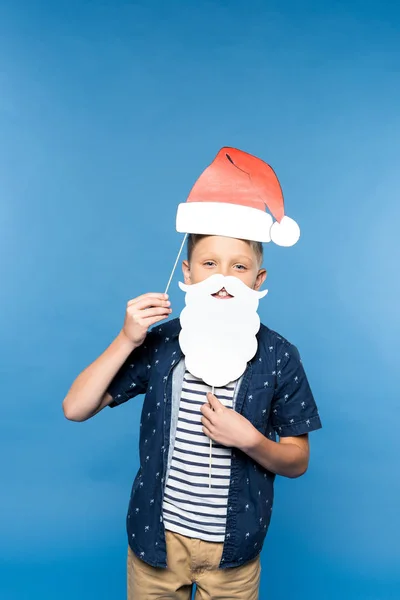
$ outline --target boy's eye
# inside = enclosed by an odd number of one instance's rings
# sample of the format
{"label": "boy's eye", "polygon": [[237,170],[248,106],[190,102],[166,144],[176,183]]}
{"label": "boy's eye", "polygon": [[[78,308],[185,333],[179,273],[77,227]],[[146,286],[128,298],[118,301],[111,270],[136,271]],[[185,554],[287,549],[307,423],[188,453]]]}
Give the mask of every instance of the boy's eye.
{"label": "boy's eye", "polygon": [[246,266],[245,265],[237,264],[239,265],[235,265],[235,268],[241,270],[246,270]]}
{"label": "boy's eye", "polygon": [[212,261],[206,261],[204,264],[204,266],[213,266],[215,263]]}

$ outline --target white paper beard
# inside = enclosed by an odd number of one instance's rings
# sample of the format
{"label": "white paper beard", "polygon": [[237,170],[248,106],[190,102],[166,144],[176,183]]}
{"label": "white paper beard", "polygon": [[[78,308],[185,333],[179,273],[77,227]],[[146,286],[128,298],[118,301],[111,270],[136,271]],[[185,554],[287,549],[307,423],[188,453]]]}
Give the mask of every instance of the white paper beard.
{"label": "white paper beard", "polygon": [[[259,299],[266,295],[268,291],[258,292],[251,289],[239,279],[232,276],[226,277],[216,274],[197,284],[187,285],[179,283],[180,288],[186,292],[185,301],[186,305],[180,316],[181,330],[179,337],[180,348],[185,356],[186,367],[191,374],[201,379],[210,386],[221,387],[237,379],[244,373],[248,361],[252,359],[257,351],[257,341],[256,336],[260,327],[260,321],[257,311]],[[234,298],[224,299],[215,298],[211,295],[218,292],[223,288]]]}

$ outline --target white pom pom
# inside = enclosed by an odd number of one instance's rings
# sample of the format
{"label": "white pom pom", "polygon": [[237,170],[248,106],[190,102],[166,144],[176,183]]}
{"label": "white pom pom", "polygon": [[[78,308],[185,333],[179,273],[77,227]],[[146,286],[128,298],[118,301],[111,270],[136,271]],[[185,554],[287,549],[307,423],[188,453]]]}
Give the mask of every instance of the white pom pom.
{"label": "white pom pom", "polygon": [[297,223],[292,219],[290,217],[284,216],[280,222],[274,222],[270,230],[271,240],[276,244],[284,247],[288,247],[292,246],[296,244],[300,237],[300,229]]}

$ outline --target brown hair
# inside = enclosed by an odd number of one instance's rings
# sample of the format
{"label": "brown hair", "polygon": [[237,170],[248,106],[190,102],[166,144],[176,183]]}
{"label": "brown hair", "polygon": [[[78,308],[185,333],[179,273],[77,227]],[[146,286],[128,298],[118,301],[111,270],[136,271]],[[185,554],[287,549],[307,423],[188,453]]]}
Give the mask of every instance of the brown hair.
{"label": "brown hair", "polygon": [[[187,242],[187,258],[190,264],[194,248],[199,241],[204,238],[209,236],[202,234],[189,234]],[[261,242],[246,240],[242,240],[249,244],[252,249],[256,255],[260,265],[262,264],[263,258],[263,246]]]}

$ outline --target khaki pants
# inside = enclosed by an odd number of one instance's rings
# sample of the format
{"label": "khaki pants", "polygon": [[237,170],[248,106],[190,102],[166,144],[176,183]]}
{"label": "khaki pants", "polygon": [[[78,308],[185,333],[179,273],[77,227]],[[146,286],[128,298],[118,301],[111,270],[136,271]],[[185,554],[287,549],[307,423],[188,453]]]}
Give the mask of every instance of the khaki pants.
{"label": "khaki pants", "polygon": [[166,530],[167,558],[168,568],[155,568],[142,561],[128,547],[127,572],[128,600],[191,600],[192,586],[196,582],[196,600],[258,600],[259,586],[261,569],[259,556],[250,562],[239,567],[218,569],[224,544],[208,542],[188,537]]}

